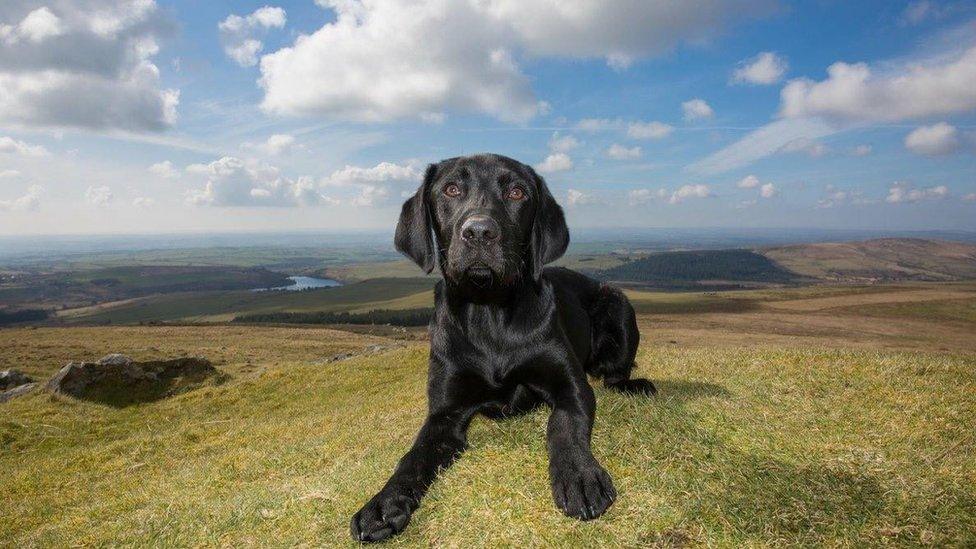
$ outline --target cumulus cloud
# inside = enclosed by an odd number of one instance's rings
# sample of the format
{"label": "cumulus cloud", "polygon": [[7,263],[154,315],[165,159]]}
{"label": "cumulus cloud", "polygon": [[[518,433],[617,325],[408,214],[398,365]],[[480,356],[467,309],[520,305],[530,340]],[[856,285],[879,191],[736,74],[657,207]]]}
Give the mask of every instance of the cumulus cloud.
{"label": "cumulus cloud", "polygon": [[191,190],[187,195],[188,202],[198,205],[217,206],[264,206],[285,207],[316,204],[323,200],[317,185],[311,178],[300,178],[296,181],[282,176],[277,168],[261,162],[244,160],[234,157],[225,157],[205,165],[192,165],[187,169],[194,173],[204,173],[208,177],[204,188]]}
{"label": "cumulus cloud", "polygon": [[89,186],[85,192],[84,196],[87,203],[97,206],[103,206],[109,204],[113,199],[113,194],[109,186]]}
{"label": "cumulus cloud", "polygon": [[953,126],[944,122],[940,122],[930,126],[922,126],[907,134],[904,140],[905,147],[916,154],[928,156],[939,156],[951,154],[959,148],[960,142],[957,129]]}
{"label": "cumulus cloud", "polygon": [[25,194],[17,198],[10,200],[0,200],[0,210],[11,211],[32,211],[39,208],[41,196],[43,193],[43,187],[36,185],[31,185],[27,190]]}
{"label": "cumulus cloud", "polygon": [[680,203],[687,199],[698,198],[706,198],[711,196],[710,188],[706,185],[702,184],[686,184],[673,191],[669,199],[669,203],[674,204]]}
{"label": "cumulus cloud", "polygon": [[755,188],[760,185],[759,179],[754,175],[748,175],[743,178],[737,183],[737,187],[745,189],[750,189]]}
{"label": "cumulus cloud", "polygon": [[792,80],[782,89],[780,115],[784,117],[821,116],[840,121],[895,121],[968,111],[976,108],[976,95],[972,91],[976,86],[976,45],[954,56],[941,57],[880,72],[871,68],[865,63],[852,64],[837,62],[829,67],[827,79],[819,82],[804,78]]}
{"label": "cumulus cloud", "polygon": [[50,155],[47,149],[40,145],[34,145],[14,139],[8,136],[0,136],[0,154],[12,154],[30,157],[38,157]]}
{"label": "cumulus cloud", "polygon": [[247,16],[230,15],[218,24],[219,35],[226,55],[240,65],[245,67],[257,65],[258,55],[263,49],[263,43],[257,38],[268,30],[274,28],[280,29],[286,25],[286,11],[279,7],[263,6]]}
{"label": "cumulus cloud", "polygon": [[779,192],[775,185],[771,183],[764,183],[760,188],[760,196],[763,198],[771,198],[777,195]]}
{"label": "cumulus cloud", "polygon": [[174,179],[179,176],[179,172],[173,165],[171,161],[167,160],[161,162],[155,163],[149,166],[148,171],[158,177],[166,179]]}
{"label": "cumulus cloud", "polygon": [[896,182],[890,186],[887,196],[885,200],[889,203],[911,203],[926,200],[936,200],[946,198],[949,194],[946,186],[942,185],[925,188],[916,188],[908,182]]}
{"label": "cumulus cloud", "polygon": [[656,121],[644,122],[639,121],[628,124],[627,134],[630,138],[637,139],[662,139],[669,136],[672,132],[674,128],[667,124]]}
{"label": "cumulus cloud", "polygon": [[862,157],[871,155],[873,151],[872,145],[868,144],[864,144],[853,147],[850,152],[853,156]]}
{"label": "cumulus cloud", "polygon": [[582,131],[594,132],[621,128],[624,122],[619,119],[595,118],[585,118],[578,121],[576,125],[576,128]]}
{"label": "cumulus cloud", "polygon": [[7,169],[5,170],[0,170],[0,179],[7,178],[15,178],[20,176],[21,172],[17,170],[13,169]]}
{"label": "cumulus cloud", "polygon": [[573,168],[573,162],[569,155],[558,152],[549,155],[539,164],[536,165],[535,169],[541,173],[552,173],[569,170]]}
{"label": "cumulus cloud", "polygon": [[163,130],[175,124],[179,90],[161,88],[159,68],[151,61],[158,51],[158,40],[169,28],[153,0],[7,0],[0,8],[0,124],[29,127],[74,127],[99,130],[113,129],[140,132]]}
{"label": "cumulus cloud", "polygon": [[294,44],[260,58],[260,83],[265,93],[262,108],[271,113],[286,115],[314,115],[363,121],[385,121],[402,118],[421,118],[450,111],[481,113],[507,121],[526,121],[544,110],[519,66],[517,56],[579,58],[605,58],[615,69],[623,69],[636,59],[662,53],[683,42],[706,40],[735,20],[763,14],[775,3],[771,0],[693,0],[677,3],[631,0],[609,3],[588,0],[568,3],[549,0],[492,0],[473,2],[389,0],[381,2],[364,0],[318,0],[318,4],[335,12],[335,19],[311,34],[298,36]]}
{"label": "cumulus cloud", "polygon": [[285,154],[299,146],[294,136],[290,134],[273,134],[264,141],[259,143],[244,142],[241,146],[242,149],[253,150],[268,155],[275,156]]}
{"label": "cumulus cloud", "polygon": [[606,151],[607,156],[615,160],[627,160],[640,158],[642,153],[641,147],[637,146],[631,147],[630,148],[617,144],[612,144]]}
{"label": "cumulus cloud", "polygon": [[731,81],[738,84],[770,85],[779,82],[788,69],[788,63],[784,58],[772,52],[761,52],[757,56],[742,61],[733,73]]}
{"label": "cumulus cloud", "polygon": [[962,199],[965,201],[971,202],[976,201],[976,193],[970,193],[963,196]]}
{"label": "cumulus cloud", "polygon": [[692,121],[710,118],[714,115],[713,109],[703,100],[699,98],[695,98],[681,103],[684,119],[688,121]]}
{"label": "cumulus cloud", "polygon": [[333,172],[320,182],[321,186],[345,191],[346,195],[342,199],[331,196],[323,198],[325,203],[337,204],[344,200],[353,206],[366,207],[382,206],[388,204],[393,197],[412,194],[415,185],[419,183],[423,176],[423,169],[418,163],[412,162],[401,164],[386,162],[380,162],[374,166],[364,167],[349,165]]}
{"label": "cumulus cloud", "polygon": [[577,148],[580,143],[573,135],[560,135],[559,132],[554,132],[549,142],[550,151],[557,152],[567,153]]}
{"label": "cumulus cloud", "polygon": [[668,190],[664,188],[661,188],[656,191],[652,191],[651,189],[641,188],[643,189],[635,189],[628,192],[628,203],[632,206],[634,206],[646,204],[656,200],[664,200],[669,198],[670,194]]}
{"label": "cumulus cloud", "polygon": [[132,206],[139,208],[148,208],[155,205],[155,200],[151,198],[147,197],[137,197],[132,200]]}
{"label": "cumulus cloud", "polygon": [[568,189],[567,194],[567,204],[571,207],[593,205],[602,203],[594,194],[585,192],[575,189]]}

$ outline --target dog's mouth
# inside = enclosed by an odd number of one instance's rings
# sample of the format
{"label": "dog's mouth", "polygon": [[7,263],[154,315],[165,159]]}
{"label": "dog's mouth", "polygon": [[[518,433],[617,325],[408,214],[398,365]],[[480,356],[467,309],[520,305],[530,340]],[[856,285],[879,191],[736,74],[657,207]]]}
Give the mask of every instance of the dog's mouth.
{"label": "dog's mouth", "polygon": [[474,263],[465,270],[465,278],[474,286],[480,288],[487,288],[492,285],[494,278],[494,271],[488,266],[481,263]]}

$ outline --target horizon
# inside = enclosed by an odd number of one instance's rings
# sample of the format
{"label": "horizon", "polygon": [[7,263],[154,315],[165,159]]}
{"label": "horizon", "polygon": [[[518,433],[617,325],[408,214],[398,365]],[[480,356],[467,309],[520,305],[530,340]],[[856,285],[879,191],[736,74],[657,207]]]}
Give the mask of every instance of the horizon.
{"label": "horizon", "polygon": [[707,229],[976,232],[976,26],[976,6],[962,2],[916,1],[818,5],[776,0],[699,0],[678,6],[644,3],[551,5],[545,2],[447,0],[409,6],[399,0],[380,2],[305,0],[198,4],[187,0],[16,0],[0,7],[0,131],[0,231],[4,236],[202,234],[308,231],[345,232],[392,231],[401,201],[416,189],[427,163],[475,151],[496,151],[531,165],[544,175],[575,230]]}

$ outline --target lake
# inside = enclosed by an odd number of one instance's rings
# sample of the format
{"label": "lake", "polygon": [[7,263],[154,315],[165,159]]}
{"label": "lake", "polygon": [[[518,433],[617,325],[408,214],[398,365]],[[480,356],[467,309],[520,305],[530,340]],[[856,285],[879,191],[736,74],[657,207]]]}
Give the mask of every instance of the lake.
{"label": "lake", "polygon": [[275,290],[298,291],[312,289],[334,287],[341,286],[341,282],[331,279],[319,278],[303,276],[288,276],[289,279],[295,282],[291,285],[268,288],[256,288],[251,291],[264,291]]}

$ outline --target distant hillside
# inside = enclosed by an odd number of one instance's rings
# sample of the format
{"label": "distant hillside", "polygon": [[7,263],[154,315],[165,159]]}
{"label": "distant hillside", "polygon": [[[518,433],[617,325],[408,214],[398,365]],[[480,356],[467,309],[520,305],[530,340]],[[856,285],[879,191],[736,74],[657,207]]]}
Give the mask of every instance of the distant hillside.
{"label": "distant hillside", "polygon": [[599,272],[599,277],[610,281],[639,283],[653,286],[679,289],[706,286],[712,288],[733,287],[738,283],[787,283],[796,280],[797,276],[781,267],[765,256],[748,250],[701,250],[657,253]]}
{"label": "distant hillside", "polygon": [[781,266],[801,276],[823,280],[853,282],[924,281],[947,281],[969,279],[976,279],[976,245],[957,242],[909,238],[886,238],[858,242],[806,244],[765,249],[761,253]]}

